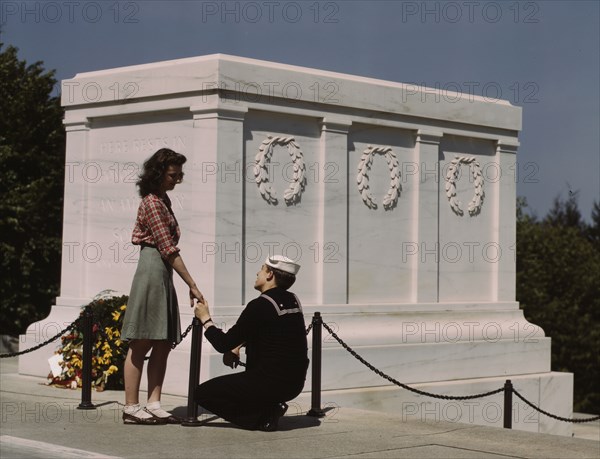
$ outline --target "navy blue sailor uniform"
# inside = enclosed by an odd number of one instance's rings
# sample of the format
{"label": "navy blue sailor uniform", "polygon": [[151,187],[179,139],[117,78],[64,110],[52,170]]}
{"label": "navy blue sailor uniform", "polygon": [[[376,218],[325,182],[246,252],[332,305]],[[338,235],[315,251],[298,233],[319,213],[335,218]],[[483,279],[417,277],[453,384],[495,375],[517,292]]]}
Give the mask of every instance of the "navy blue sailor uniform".
{"label": "navy blue sailor uniform", "polygon": [[205,409],[238,426],[249,429],[257,429],[262,419],[271,412],[276,404],[291,400],[300,394],[304,386],[308,366],[306,329],[301,304],[296,295],[281,288],[276,287],[263,293],[257,298],[248,303],[234,326],[225,332],[217,327],[210,327],[204,334],[218,352],[225,353],[245,343],[246,353],[246,368],[244,372],[217,377],[200,384],[196,391],[196,402]]}

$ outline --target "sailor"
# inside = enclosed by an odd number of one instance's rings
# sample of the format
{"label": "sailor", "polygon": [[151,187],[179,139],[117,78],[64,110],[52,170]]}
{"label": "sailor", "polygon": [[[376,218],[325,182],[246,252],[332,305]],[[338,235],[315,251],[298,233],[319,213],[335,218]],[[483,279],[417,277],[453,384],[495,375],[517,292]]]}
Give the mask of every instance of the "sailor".
{"label": "sailor", "polygon": [[277,430],[279,418],[285,414],[288,401],[299,395],[304,386],[309,361],[307,357],[307,342],[304,318],[300,301],[296,295],[288,290],[294,283],[301,265],[286,257],[276,254],[267,258],[257,274],[254,287],[261,295],[248,303],[235,324],[226,332],[217,327],[211,318],[208,305],[203,301],[195,305],[194,312],[204,328],[206,337],[217,351],[224,354],[223,363],[234,368],[238,365],[240,348],[246,347],[246,368],[244,372],[217,377],[199,385],[196,391],[196,402],[205,409],[245,429],[271,431]]}

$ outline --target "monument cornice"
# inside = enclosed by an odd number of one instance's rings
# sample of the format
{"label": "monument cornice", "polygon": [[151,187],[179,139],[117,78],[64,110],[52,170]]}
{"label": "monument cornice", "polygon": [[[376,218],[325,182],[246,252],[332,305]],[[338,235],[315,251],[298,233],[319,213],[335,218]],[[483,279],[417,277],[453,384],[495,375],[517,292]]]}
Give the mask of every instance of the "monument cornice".
{"label": "monument cornice", "polygon": [[354,125],[360,124],[410,130],[417,136],[419,131],[423,132],[423,139],[430,135],[437,136],[440,132],[444,135],[463,136],[496,142],[500,141],[503,145],[513,145],[517,132],[489,127],[485,128],[461,123],[454,123],[442,120],[419,118],[406,114],[389,114],[384,118],[378,118],[374,112],[356,109],[340,117],[339,107],[326,106],[321,110],[307,103],[284,106],[262,102],[238,102],[222,98],[216,93],[195,95],[187,94],[168,99],[153,98],[136,100],[126,104],[109,105],[105,103],[94,105],[67,108],[65,115],[65,124],[77,123],[84,113],[90,122],[99,119],[138,116],[150,113],[178,113],[185,118],[190,111],[208,113],[213,111],[244,113],[248,111],[258,111],[315,118],[325,121],[325,127],[321,124],[323,131],[333,132],[339,129],[341,133],[345,132],[347,124]]}
{"label": "monument cornice", "polygon": [[174,60],[78,74],[73,79],[63,80],[62,103],[66,108],[110,103],[117,105],[147,98],[172,98],[182,94],[213,94],[220,91],[235,95],[236,100],[251,102],[261,98],[286,99],[294,101],[318,103],[322,107],[342,107],[405,115],[516,131],[520,131],[522,121],[521,108],[502,100],[491,101],[477,95],[456,93],[410,84],[400,83],[327,71],[220,54]]}

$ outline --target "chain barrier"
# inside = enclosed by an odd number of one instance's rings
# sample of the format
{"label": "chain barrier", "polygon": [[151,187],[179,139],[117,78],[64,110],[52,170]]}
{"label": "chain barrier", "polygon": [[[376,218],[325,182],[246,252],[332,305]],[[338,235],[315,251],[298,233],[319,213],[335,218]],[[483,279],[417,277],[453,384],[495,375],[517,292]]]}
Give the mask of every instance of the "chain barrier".
{"label": "chain barrier", "polygon": [[[504,388],[499,389],[485,393],[467,396],[450,396],[430,393],[413,388],[400,382],[376,368],[359,355],[349,346],[324,322],[320,319],[322,325],[340,345],[358,360],[366,366],[373,372],[396,385],[420,395],[441,399],[450,400],[466,400],[486,397],[503,392]],[[527,400],[514,389],[511,389],[513,393],[529,406],[547,416],[560,421],[575,423],[583,423],[592,422],[600,419],[600,415],[586,419],[573,419],[556,416],[541,409]]]}
{"label": "chain barrier", "polygon": [[[46,341],[35,346],[22,351],[13,352],[4,354],[0,354],[0,358],[8,358],[23,355],[32,352],[41,348],[51,343],[66,333],[73,330],[77,326],[82,319],[83,316],[80,316],[74,321],[65,328],[52,337],[47,340]],[[182,334],[180,343],[172,343],[170,348],[174,349],[183,341],[190,332],[193,326],[192,322]],[[101,333],[102,337],[106,334]]]}
{"label": "chain barrier", "polygon": [[503,392],[503,388],[484,393],[466,396],[453,396],[429,393],[409,386],[400,382],[376,368],[365,360],[359,355],[342,340],[338,336],[326,323],[322,322],[323,326],[339,344],[358,360],[366,366],[372,371],[380,376],[396,385],[420,395],[428,396],[440,399],[451,400],[467,400],[486,397]]}
{"label": "chain barrier", "polygon": [[171,345],[171,349],[174,349],[185,339],[192,329],[194,324],[194,322],[192,321],[185,331],[181,334],[181,341],[178,343],[172,343]]}
{"label": "chain barrier", "polygon": [[[373,366],[363,358],[347,344],[320,318],[314,319],[308,326],[306,330],[306,335],[308,335],[312,329],[315,321],[320,321],[321,324],[340,345],[354,357],[373,372],[379,376],[398,386],[417,394],[434,398],[448,400],[468,400],[482,398],[503,392],[505,388],[500,388],[496,390],[483,393],[465,396],[451,396],[431,393],[414,388],[402,383]],[[54,336],[44,342],[23,351],[0,354],[0,358],[8,358],[26,354],[39,349],[49,344],[76,327],[83,318],[83,313],[88,310],[91,306],[86,306],[80,316],[74,321]],[[525,398],[517,391],[513,387],[512,391],[518,398],[535,410],[549,417],[560,421],[574,423],[585,423],[600,420],[600,416],[596,416],[586,419],[565,418],[550,413],[536,406]],[[193,328],[193,321],[182,334],[180,343],[172,343],[171,348],[173,349],[184,340]],[[245,366],[244,362],[239,362],[239,366]]]}
{"label": "chain barrier", "polygon": [[311,322],[308,326],[306,330],[306,334],[307,336],[310,332],[313,326],[313,322],[311,320]]}
{"label": "chain barrier", "polygon": [[528,405],[537,411],[549,417],[560,421],[574,423],[582,423],[591,422],[595,421],[600,420],[600,416],[597,416],[586,419],[565,418],[563,417],[557,416],[545,411],[540,408],[536,406],[526,399],[514,389],[511,391],[519,398]]}
{"label": "chain barrier", "polygon": [[[74,321],[64,329],[51,338],[46,341],[26,350],[22,351],[13,352],[5,354],[0,354],[0,358],[8,358],[26,354],[34,351],[49,344],[57,339],[66,333],[72,330],[82,320],[82,315]],[[193,320],[192,322],[181,335],[181,341],[178,343],[171,343],[171,349],[175,349],[187,336],[191,331],[193,327]],[[313,325],[311,321],[306,330],[306,336],[310,333]],[[86,306],[87,309],[90,306]]]}
{"label": "chain barrier", "polygon": [[22,351],[13,352],[5,354],[0,354],[0,358],[6,358],[18,356],[26,354],[32,352],[41,348],[49,344],[59,338],[66,333],[74,329],[79,323],[82,319],[84,315],[80,315],[79,317],[64,329],[51,338],[46,341],[35,346]]}

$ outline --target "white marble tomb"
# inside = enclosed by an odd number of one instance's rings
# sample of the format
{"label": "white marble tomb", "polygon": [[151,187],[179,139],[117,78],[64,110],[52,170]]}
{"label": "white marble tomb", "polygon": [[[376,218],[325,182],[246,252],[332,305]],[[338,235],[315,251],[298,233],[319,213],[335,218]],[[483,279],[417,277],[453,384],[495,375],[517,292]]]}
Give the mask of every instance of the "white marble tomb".
{"label": "white marble tomb", "polygon": [[[23,350],[55,334],[78,315],[80,307],[105,288],[128,294],[139,251],[129,241],[139,199],[134,183],[143,161],[160,147],[169,147],[188,156],[184,182],[170,194],[182,231],[180,246],[184,260],[212,305],[214,319],[224,327],[232,325],[246,303],[256,295],[252,288],[257,270],[268,253],[280,253],[299,260],[302,266],[294,290],[303,301],[307,324],[315,311],[366,360],[398,380],[424,390],[448,395],[469,395],[499,388],[510,378],[519,392],[549,412],[571,417],[573,374],[550,371],[550,340],[539,327],[527,322],[515,299],[515,212],[518,135],[521,128],[521,109],[505,101],[294,66],[218,54],[86,73],[62,82],[62,103],[66,110],[67,148],[61,294],[47,319],[31,325],[19,343]],[[502,426],[503,395],[463,402],[423,398],[396,387],[365,368],[325,333],[323,359],[323,405],[401,412],[406,419],[444,420]],[[513,423],[517,429],[570,435],[571,426],[537,414],[516,399]],[[164,392],[186,395],[190,345],[189,337],[171,355]],[[46,376],[52,345],[20,357],[20,373]],[[207,343],[203,348],[202,380],[232,371],[222,365],[220,358]],[[184,329],[192,320],[184,282],[176,279]],[[308,410],[310,376],[296,406]]]}

